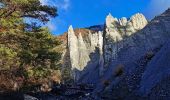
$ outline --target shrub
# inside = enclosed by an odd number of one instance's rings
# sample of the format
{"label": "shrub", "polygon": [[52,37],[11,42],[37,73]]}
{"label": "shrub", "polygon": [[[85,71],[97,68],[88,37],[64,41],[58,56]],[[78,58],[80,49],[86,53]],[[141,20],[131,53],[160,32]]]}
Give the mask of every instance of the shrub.
{"label": "shrub", "polygon": [[122,64],[118,64],[114,70],[113,69],[113,74],[116,78],[117,77],[121,76],[124,72],[124,65]]}
{"label": "shrub", "polygon": [[103,85],[106,87],[110,85],[110,81],[108,80],[102,80]]}
{"label": "shrub", "polygon": [[56,83],[60,83],[61,81],[61,74],[60,70],[54,70],[51,75],[51,78],[50,79]]}
{"label": "shrub", "polygon": [[150,51],[145,54],[145,59],[152,60],[150,59],[154,56],[154,52]]}
{"label": "shrub", "polygon": [[0,71],[0,92],[7,92],[19,90],[22,86],[24,81],[25,80],[21,77],[13,75],[16,74],[8,71]]}

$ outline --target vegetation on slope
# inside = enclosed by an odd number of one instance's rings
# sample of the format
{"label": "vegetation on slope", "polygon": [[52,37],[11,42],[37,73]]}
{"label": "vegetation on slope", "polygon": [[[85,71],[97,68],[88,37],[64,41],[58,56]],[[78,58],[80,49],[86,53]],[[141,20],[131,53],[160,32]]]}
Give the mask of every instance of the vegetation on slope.
{"label": "vegetation on slope", "polygon": [[[39,0],[0,0],[0,82],[0,91],[4,92],[5,91],[17,90],[27,85],[40,84],[47,81],[48,80],[59,82],[61,78],[58,63],[61,54],[55,50],[54,49],[56,46],[60,44],[60,43],[50,32],[48,28],[37,25],[36,23],[45,23],[49,21],[51,17],[56,17],[57,15],[57,8],[45,5],[42,5]],[[29,18],[37,20],[36,22],[28,23],[24,22],[25,18]]]}

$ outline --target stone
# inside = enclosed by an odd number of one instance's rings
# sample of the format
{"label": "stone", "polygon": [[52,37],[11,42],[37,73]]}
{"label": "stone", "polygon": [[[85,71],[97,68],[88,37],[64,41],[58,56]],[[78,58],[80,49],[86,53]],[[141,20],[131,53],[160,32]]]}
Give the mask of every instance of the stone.
{"label": "stone", "polygon": [[79,59],[77,59],[79,64],[79,68],[80,66],[79,70],[82,71],[87,65],[90,60],[89,55],[88,49],[87,48],[82,37],[81,33],[79,33],[78,40],[78,49],[79,55]]}
{"label": "stone", "polygon": [[77,38],[75,34],[72,26],[70,26],[68,30],[68,42],[67,43],[69,51],[70,60],[71,64],[71,68],[73,72],[72,71],[72,76],[74,79],[75,81],[76,79],[76,75],[74,70],[76,69],[80,70],[80,68],[77,60],[79,59],[78,46],[78,42]]}
{"label": "stone", "polygon": [[[114,18],[110,13],[106,18],[105,25],[99,25],[93,26],[86,29],[80,29],[80,32],[70,27],[68,31],[68,41],[66,49],[67,53],[66,54],[70,63],[72,69],[72,73],[74,78],[76,82],[85,83],[93,83],[96,85],[96,89],[94,90],[94,94],[98,92],[103,93],[103,91],[108,90],[114,90],[117,86],[120,87],[119,93],[123,93],[125,88],[127,93],[129,90],[131,95],[124,93],[124,95],[130,95],[128,97],[137,96],[138,98],[138,93],[141,94],[147,95],[151,93],[154,97],[159,87],[165,89],[166,79],[170,79],[164,77],[169,77],[168,66],[169,62],[168,61],[169,58],[167,57],[169,48],[169,44],[165,46],[165,43],[169,40],[170,36],[170,8],[167,11],[159,16],[155,17],[154,19],[149,22],[146,19],[142,14],[138,13],[129,18],[122,17],[121,19]],[[118,65],[124,65],[124,69],[121,71],[121,75],[114,75],[113,72],[115,72]],[[105,87],[100,80],[109,80],[109,85],[105,90]],[[155,52],[150,55],[146,57],[145,55],[150,54],[149,51]],[[164,86],[161,86],[161,81],[163,80]],[[162,46],[164,44],[163,48],[157,49],[157,48]],[[100,29],[104,26],[103,30]],[[167,83],[166,86],[170,86]],[[132,95],[131,93],[136,93]],[[156,53],[160,51],[160,53]],[[169,91],[168,89],[165,91]]]}
{"label": "stone", "polygon": [[[170,12],[166,11],[167,12],[157,17],[150,22],[148,23],[146,19],[142,14],[138,13],[134,15],[128,20],[124,17],[120,19],[114,18],[110,13],[106,18],[105,30],[101,31],[96,31],[97,28],[91,28],[94,30],[84,31],[86,33],[80,32],[76,33],[76,31],[74,31],[72,27],[69,28],[68,33],[68,48],[67,48],[69,52],[69,56],[73,73],[77,82],[81,82],[85,83],[92,82],[92,83],[99,82],[101,77],[103,77],[103,79],[112,79],[112,72],[114,72],[115,66],[119,64],[122,64],[127,65],[126,67],[130,70],[131,70],[130,66],[135,66],[134,62],[139,59],[150,50],[154,49],[159,46],[162,45],[168,40],[170,31],[168,27],[170,22],[169,21],[169,13]],[[139,84],[134,85],[139,87]],[[131,63],[128,67],[128,64],[127,63]],[[77,69],[74,72],[73,69]]]}
{"label": "stone", "polygon": [[136,30],[140,30],[144,28],[148,23],[148,22],[143,14],[138,13],[136,14],[130,18],[130,22],[131,22],[134,29]]}
{"label": "stone", "polygon": [[25,94],[24,95],[24,100],[40,100],[32,96]]}
{"label": "stone", "polygon": [[[84,33],[78,32],[80,33],[75,33],[71,25],[68,30],[68,48],[67,48],[69,52],[69,56],[71,65],[72,73],[72,77],[77,81],[83,77],[85,73],[89,72],[92,65],[95,67],[100,64],[102,64],[104,63],[103,56],[103,32],[100,32],[88,31],[88,33]],[[85,35],[84,37],[84,34],[88,34],[89,35]],[[93,64],[91,64],[95,62],[97,63]],[[97,50],[98,52],[95,51]],[[84,32],[83,30],[82,32]],[[99,60],[100,58],[100,62]],[[76,35],[77,34],[79,35]],[[83,37],[82,35],[83,34]]]}
{"label": "stone", "polygon": [[[124,17],[118,20],[117,18],[112,17],[112,16],[110,13],[106,18],[106,32],[103,34],[105,34],[104,43],[105,43],[104,46],[105,65],[109,64],[112,60],[116,60],[118,56],[117,55],[119,51],[123,48],[124,48],[124,44],[127,44],[124,41],[124,40],[132,35],[138,31],[144,28],[147,24],[148,23],[145,17],[144,16],[144,15],[138,13],[134,15],[129,19],[131,20],[126,20],[128,19]],[[128,42],[127,40],[126,42]]]}
{"label": "stone", "polygon": [[[73,76],[75,80],[79,80],[82,76],[83,78],[86,73],[91,73],[93,69],[97,69],[94,67],[97,67],[98,72],[98,76],[93,75],[95,76],[93,77],[98,77],[103,75],[104,73],[105,67],[113,60],[117,58],[118,54],[118,53],[123,47],[125,43],[122,42],[123,39],[130,36],[139,30],[145,27],[147,23],[147,21],[143,15],[141,14],[137,14],[133,16],[128,20],[124,17],[120,19],[114,18],[110,13],[106,18],[106,27],[105,31],[96,31],[102,29],[102,25],[101,25],[90,27],[93,30],[86,31],[86,33],[78,32],[79,33],[74,32],[74,30],[72,26],[69,27],[68,32],[68,48],[70,60],[72,72],[73,73],[72,78]],[[85,36],[84,35],[84,34],[89,34]]]}

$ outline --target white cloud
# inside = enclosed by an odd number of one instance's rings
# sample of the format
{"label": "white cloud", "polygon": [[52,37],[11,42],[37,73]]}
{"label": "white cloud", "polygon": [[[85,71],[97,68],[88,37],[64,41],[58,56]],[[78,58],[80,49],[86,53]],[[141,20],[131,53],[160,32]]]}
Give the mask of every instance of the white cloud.
{"label": "white cloud", "polygon": [[71,5],[71,4],[70,0],[40,0],[40,2],[44,5],[48,5],[55,6],[59,7],[57,8],[61,10],[67,11]]}
{"label": "white cloud", "polygon": [[40,0],[40,2],[44,5],[48,4],[48,0]]}
{"label": "white cloud", "polygon": [[57,27],[51,22],[50,21],[47,25],[50,30],[53,31],[57,30]]}
{"label": "white cloud", "polygon": [[[40,1],[43,5],[47,5],[56,6],[61,13],[62,10],[62,14],[64,12],[67,12],[64,14],[66,14],[71,6],[71,4],[70,0],[40,0]],[[51,20],[44,26],[47,26],[50,30],[54,32],[58,30],[60,28],[58,27],[62,27],[58,25],[60,24],[61,25],[65,25],[65,22],[62,18],[58,17],[56,18]]]}

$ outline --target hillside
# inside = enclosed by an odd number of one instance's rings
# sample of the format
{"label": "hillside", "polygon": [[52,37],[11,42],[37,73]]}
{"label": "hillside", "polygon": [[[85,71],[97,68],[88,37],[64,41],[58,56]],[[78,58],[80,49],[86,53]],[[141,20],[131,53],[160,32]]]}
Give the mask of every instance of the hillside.
{"label": "hillside", "polygon": [[[98,0],[94,6],[93,1],[83,4],[83,1],[59,0],[1,0],[0,3],[0,100],[169,100],[170,98],[170,8],[165,11],[161,14],[156,16],[150,21],[147,19],[149,15],[145,13],[137,13],[128,18],[124,17],[120,18],[113,17],[115,16],[120,17],[121,13],[128,16],[135,12],[141,11],[147,8],[142,4],[145,2],[152,9],[150,2],[146,1],[138,1],[139,5],[135,1],[135,10],[132,5],[128,5],[129,1],[118,0],[113,2],[121,3],[121,8],[125,9],[123,13],[117,4],[111,7],[108,0],[103,3],[103,0]],[[87,27],[75,28],[71,24],[66,31],[65,26],[71,23],[77,27],[97,23],[95,22],[101,23],[101,19],[103,24],[98,25],[94,25]],[[105,13],[109,10],[113,10],[114,6],[116,8],[113,13],[113,16],[110,12],[106,17]],[[53,34],[61,31],[65,30],[63,34],[59,35]],[[160,11],[156,10],[152,12],[148,12],[152,15]],[[133,10],[126,9],[127,6],[131,6]],[[73,1],[76,6],[75,7],[71,6]],[[105,21],[102,21],[103,16],[105,17]],[[101,3],[102,7],[97,5]],[[58,14],[61,14],[58,19]],[[89,5],[95,7],[89,7]],[[161,10],[164,8],[158,8]]]}
{"label": "hillside", "polygon": [[[67,35],[66,34],[63,36],[67,37],[67,45],[68,53],[66,53],[69,58],[70,62],[65,64],[70,66],[71,77],[76,81],[80,83],[96,84],[97,88],[95,89],[94,94],[99,93],[103,98],[103,94],[108,95],[105,97],[109,97],[109,94],[112,93],[115,95],[115,99],[120,97],[121,98],[133,97],[136,98],[145,98],[149,96],[148,98],[153,98],[153,96],[156,96],[161,99],[161,95],[154,95],[155,91],[151,89],[153,88],[166,77],[168,77],[168,71],[166,75],[163,70],[164,75],[160,77],[161,73],[156,76],[154,75],[157,73],[156,68],[152,69],[155,64],[159,62],[156,58],[159,55],[163,55],[158,52],[165,47],[161,47],[169,40],[170,36],[169,23],[170,9],[169,9],[159,16],[155,17],[153,20],[148,23],[144,16],[142,14],[138,14],[134,15],[128,20],[125,18],[120,19],[114,18],[110,15],[107,16],[106,21],[105,29],[97,32],[90,31],[83,31],[83,32],[75,30],[71,27],[69,29]],[[160,69],[161,65],[166,64],[167,59],[164,63],[160,64],[156,64]],[[123,93],[119,95],[116,93],[114,93],[118,91]],[[155,81],[149,81],[155,78]],[[166,57],[162,57],[162,59],[166,59]],[[158,62],[154,62],[154,60],[158,61]],[[168,68],[162,68],[166,70]],[[119,90],[115,89],[118,88]]]}

